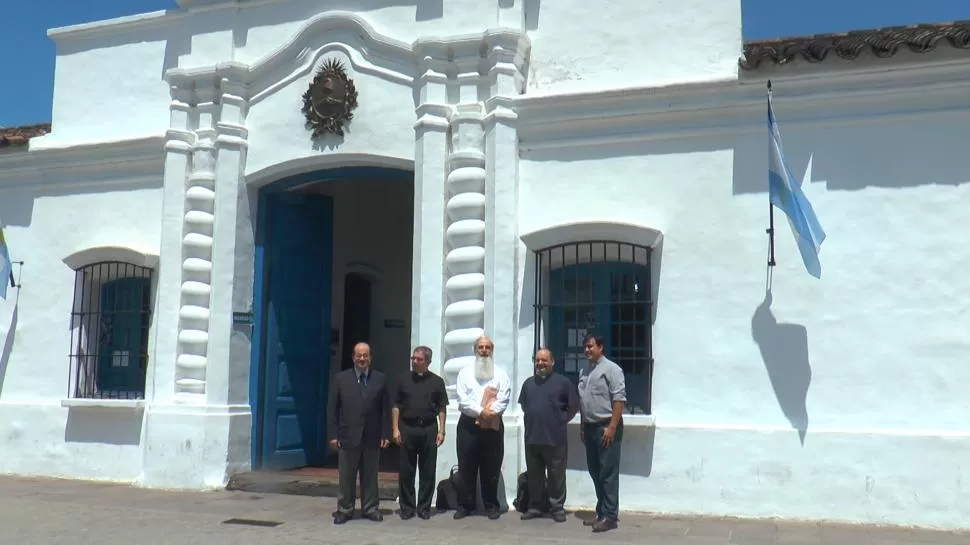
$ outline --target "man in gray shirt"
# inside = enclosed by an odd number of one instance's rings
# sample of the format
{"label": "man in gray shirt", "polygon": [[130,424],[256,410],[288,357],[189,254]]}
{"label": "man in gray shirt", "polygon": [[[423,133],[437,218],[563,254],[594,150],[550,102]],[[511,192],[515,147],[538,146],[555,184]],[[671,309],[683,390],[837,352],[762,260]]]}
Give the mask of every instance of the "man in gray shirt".
{"label": "man in gray shirt", "polygon": [[623,430],[622,414],[626,400],[624,375],[621,367],[604,356],[604,339],[598,335],[588,335],[583,346],[589,363],[580,370],[578,388],[580,397],[581,427],[581,437],[585,446],[588,468],[597,496],[596,517],[585,521],[583,525],[592,526],[593,532],[603,532],[617,528],[618,518],[619,472]]}

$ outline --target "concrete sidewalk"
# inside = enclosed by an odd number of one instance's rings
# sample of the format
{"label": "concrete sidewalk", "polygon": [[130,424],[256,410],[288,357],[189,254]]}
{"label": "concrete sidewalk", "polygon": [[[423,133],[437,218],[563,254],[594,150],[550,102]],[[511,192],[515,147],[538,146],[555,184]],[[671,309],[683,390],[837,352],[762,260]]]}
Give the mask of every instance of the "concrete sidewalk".
{"label": "concrete sidewalk", "polygon": [[581,524],[578,514],[562,525],[549,520],[520,521],[517,513],[508,513],[496,522],[477,516],[454,522],[449,513],[424,521],[417,518],[404,522],[385,509],[385,520],[381,524],[358,519],[341,526],[332,526],[330,515],[336,505],[334,499],[240,492],[191,493],[154,491],[124,486],[72,481],[1,478],[0,483],[0,525],[4,543],[62,545],[283,545],[305,543],[328,545],[423,545],[469,543],[476,545],[522,544],[535,545],[603,543],[683,545],[783,545],[836,544],[857,545],[970,544],[970,533],[943,532],[897,528],[774,521],[748,521],[710,518],[622,515],[620,529],[602,534],[593,534]]}

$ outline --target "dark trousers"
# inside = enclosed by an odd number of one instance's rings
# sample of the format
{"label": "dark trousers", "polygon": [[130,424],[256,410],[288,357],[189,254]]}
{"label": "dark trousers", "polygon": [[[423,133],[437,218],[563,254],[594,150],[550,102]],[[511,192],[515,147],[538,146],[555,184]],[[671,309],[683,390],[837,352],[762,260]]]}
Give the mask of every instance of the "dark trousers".
{"label": "dark trousers", "polygon": [[[528,510],[538,512],[563,513],[566,496],[566,474],[567,448],[543,445],[525,445],[525,452],[529,498]],[[543,505],[543,501],[548,494],[548,505]]]}
{"label": "dark trousers", "polygon": [[622,440],[623,436],[623,427],[622,420],[617,427],[610,447],[604,447],[602,443],[603,433],[609,421],[582,423],[586,452],[586,456],[589,473],[593,482],[597,498],[596,509],[597,518],[618,521],[619,485],[619,476]]}
{"label": "dark trousers", "polygon": [[458,466],[463,485],[460,491],[459,507],[467,511],[474,511],[476,503],[476,481],[480,482],[481,492],[484,506],[487,511],[498,511],[500,507],[498,496],[498,487],[501,467],[504,457],[504,424],[499,430],[483,429],[477,426],[474,419],[463,414],[458,421],[456,438],[457,448]]}
{"label": "dark trousers", "polygon": [[338,455],[338,470],[339,480],[338,505],[337,510],[350,517],[353,513],[356,499],[356,489],[358,482],[358,477],[361,491],[361,503],[362,513],[366,515],[377,512],[379,505],[378,476],[380,453],[380,449],[376,447],[348,449],[340,448]]}
{"label": "dark trousers", "polygon": [[[429,512],[435,487],[435,480],[437,453],[436,437],[437,427],[432,418],[428,425],[410,425],[402,420],[400,427],[402,442],[400,450],[399,489],[399,505],[402,513]],[[418,473],[418,497],[415,501],[415,478]]]}

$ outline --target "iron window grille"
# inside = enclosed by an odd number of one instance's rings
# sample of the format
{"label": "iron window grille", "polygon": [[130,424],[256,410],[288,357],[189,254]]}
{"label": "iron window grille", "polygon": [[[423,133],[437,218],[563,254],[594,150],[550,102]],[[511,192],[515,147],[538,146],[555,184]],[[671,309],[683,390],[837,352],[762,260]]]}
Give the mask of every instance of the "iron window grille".
{"label": "iron window grille", "polygon": [[535,252],[535,350],[544,345],[553,351],[556,362],[556,370],[577,382],[580,368],[587,364],[582,341],[589,334],[601,335],[605,341],[605,355],[622,367],[625,376],[628,410],[632,413],[650,414],[653,369],[652,342],[653,305],[651,275],[651,248],[634,244],[606,241],[587,241],[553,246]]}
{"label": "iron window grille", "polygon": [[148,341],[151,310],[152,269],[123,262],[112,261],[91,264],[76,270],[73,308],[71,318],[71,346],[68,396],[74,398],[123,399],[143,399],[148,358]]}

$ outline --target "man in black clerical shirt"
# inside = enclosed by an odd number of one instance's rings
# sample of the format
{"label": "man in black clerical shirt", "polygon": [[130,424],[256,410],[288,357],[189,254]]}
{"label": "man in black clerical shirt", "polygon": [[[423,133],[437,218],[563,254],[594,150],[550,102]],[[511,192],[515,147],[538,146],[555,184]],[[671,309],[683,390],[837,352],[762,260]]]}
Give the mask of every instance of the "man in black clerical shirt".
{"label": "man in black clerical shirt", "polygon": [[[445,433],[446,409],[448,398],[443,379],[428,369],[432,359],[432,350],[424,345],[414,349],[411,359],[412,370],[399,378],[392,409],[392,440],[400,446],[399,490],[400,517],[406,521],[416,514],[423,519],[430,519],[432,497],[434,492],[437,448],[444,442]],[[419,469],[418,497],[415,502],[415,473]]]}
{"label": "man in black clerical shirt", "polygon": [[[567,424],[579,411],[579,397],[577,388],[568,378],[554,372],[554,359],[550,350],[543,348],[535,353],[535,374],[523,383],[518,401],[523,411],[525,430],[525,452],[529,498],[529,506],[521,518],[527,520],[541,517],[546,508],[556,522],[566,522],[564,506],[566,496]],[[548,494],[549,505],[542,505],[542,500]]]}

